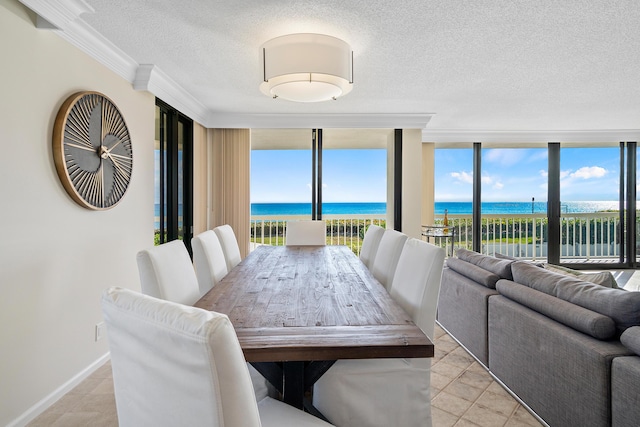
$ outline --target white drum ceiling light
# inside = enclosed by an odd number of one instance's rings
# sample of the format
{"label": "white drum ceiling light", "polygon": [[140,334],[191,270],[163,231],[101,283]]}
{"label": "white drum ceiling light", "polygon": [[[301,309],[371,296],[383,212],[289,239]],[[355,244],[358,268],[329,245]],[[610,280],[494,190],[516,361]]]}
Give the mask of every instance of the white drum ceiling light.
{"label": "white drum ceiling light", "polygon": [[333,100],[345,95],[351,91],[353,84],[353,53],[349,45],[344,41],[334,37],[320,34],[301,33],[282,36],[269,40],[261,46],[260,54],[263,66],[263,81],[260,85],[260,89],[265,95],[275,98],[281,98],[298,102],[315,102]]}

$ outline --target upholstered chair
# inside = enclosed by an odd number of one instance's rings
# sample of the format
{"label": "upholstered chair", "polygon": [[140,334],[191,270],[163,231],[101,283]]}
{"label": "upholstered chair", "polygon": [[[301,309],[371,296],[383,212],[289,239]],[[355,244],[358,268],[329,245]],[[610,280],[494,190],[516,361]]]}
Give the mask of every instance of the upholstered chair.
{"label": "upholstered chair", "polygon": [[199,287],[201,297],[223,278],[228,272],[226,261],[220,242],[215,232],[211,230],[207,230],[194,237],[191,242],[193,253],[193,261]]}
{"label": "upholstered chair", "polygon": [[368,228],[364,236],[359,256],[362,262],[366,265],[368,269],[371,269],[376,254],[383,235],[384,235],[385,229],[372,223]]}
{"label": "upholstered chair", "polygon": [[118,421],[121,427],[153,426],[157,427],[190,426],[226,427],[233,426],[253,427],[286,426],[297,427],[328,426],[328,424],[310,415],[269,397],[256,402],[244,357],[233,327],[226,315],[154,298],[127,289],[109,288],[103,292],[101,303],[108,334]]}
{"label": "upholstered chair", "polygon": [[[430,370],[431,358],[407,358],[403,359],[373,359],[339,360],[314,384],[313,405],[324,414],[329,421],[339,426],[380,426],[431,427]],[[422,330],[433,341],[436,311],[445,254],[443,249],[417,239],[408,239],[403,248],[391,285],[390,294],[405,310]]]}
{"label": "upholstered chair", "polygon": [[286,228],[286,246],[322,246],[326,245],[326,225],[325,221],[319,220],[301,220],[297,221],[287,221]]}
{"label": "upholstered chair", "polygon": [[222,247],[226,262],[228,271],[231,271],[242,259],[238,242],[232,227],[227,224],[214,228],[214,231],[218,238]]}
{"label": "upholstered chair", "polygon": [[401,253],[408,236],[396,230],[386,229],[381,239],[374,259],[370,270],[375,278],[388,290],[389,290],[395,271]]}
{"label": "upholstered chair", "polygon": [[199,286],[190,256],[182,240],[174,240],[163,244],[139,251],[136,258],[140,277],[142,293],[158,298],[188,305],[194,304],[200,297]]}
{"label": "upholstered chair", "polygon": [[[141,281],[142,293],[161,299],[192,306],[202,295],[201,290],[204,286],[200,285],[186,247],[181,240],[175,240],[170,242],[141,251],[137,255],[137,261]],[[272,388],[264,377],[251,366],[248,366],[256,397],[260,399],[269,394]]]}

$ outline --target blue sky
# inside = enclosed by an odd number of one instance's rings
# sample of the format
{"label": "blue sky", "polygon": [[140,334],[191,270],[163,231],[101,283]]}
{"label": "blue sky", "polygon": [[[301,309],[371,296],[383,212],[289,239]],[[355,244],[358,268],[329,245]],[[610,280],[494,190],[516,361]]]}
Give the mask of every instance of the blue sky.
{"label": "blue sky", "polygon": [[[539,202],[547,201],[547,178],[548,160],[546,148],[527,148],[523,149],[483,149],[482,194],[484,202],[528,202],[533,197]],[[328,202],[386,202],[386,150],[346,150],[325,150],[323,161],[323,201]],[[310,202],[311,170],[311,150],[253,150],[251,160],[251,203]],[[617,147],[605,148],[561,148],[561,201],[618,200],[619,151]],[[435,198],[438,202],[472,200],[472,149],[436,149]]]}
{"label": "blue sky", "polygon": [[[378,149],[357,150],[353,149],[341,149],[337,150],[324,150],[323,155],[323,202],[386,202],[386,150]],[[251,203],[311,203],[311,150],[253,150],[251,156]]]}
{"label": "blue sky", "polygon": [[[488,202],[522,202],[531,201],[532,196],[537,201],[547,201],[547,180],[548,160],[546,148],[527,148],[523,149],[482,149],[482,200]],[[618,200],[619,150],[616,146],[611,148],[561,148],[561,201],[595,201]],[[435,186],[435,201],[472,201],[472,149],[436,149]]]}

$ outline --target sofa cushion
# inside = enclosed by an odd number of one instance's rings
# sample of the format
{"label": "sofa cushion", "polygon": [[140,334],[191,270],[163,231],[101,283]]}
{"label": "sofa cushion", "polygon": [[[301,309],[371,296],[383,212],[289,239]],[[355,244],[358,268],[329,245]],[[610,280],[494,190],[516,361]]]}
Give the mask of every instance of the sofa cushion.
{"label": "sofa cushion", "polygon": [[624,331],[620,338],[620,340],[624,346],[636,353],[640,357],[640,326],[631,327]]}
{"label": "sofa cushion", "polygon": [[623,331],[631,326],[640,325],[640,292],[630,292],[620,289],[613,289],[594,284],[539,268],[525,262],[516,261],[512,265],[513,281],[588,309],[610,317],[614,320],[619,331]]}
{"label": "sofa cushion", "polygon": [[606,340],[612,338],[616,335],[616,329],[615,322],[609,317],[595,312],[520,284],[503,279],[497,282],[496,289],[503,295],[514,301],[515,301],[567,326],[601,340]]}
{"label": "sofa cushion", "polygon": [[479,284],[491,289],[495,289],[496,282],[501,278],[497,275],[484,269],[466,261],[454,257],[447,260],[447,267],[463,276],[468,278]]}
{"label": "sofa cushion", "polygon": [[611,272],[607,271],[597,272],[598,273],[593,272],[589,273],[572,269],[565,267],[547,263],[542,266],[548,270],[557,273],[576,278],[583,281],[589,282],[610,288],[618,288],[617,283]]}
{"label": "sofa cushion", "polygon": [[457,251],[458,258],[471,263],[495,274],[504,279],[512,280],[511,264],[515,261],[506,259],[499,259],[492,256],[481,254],[477,252],[468,250],[460,247]]}

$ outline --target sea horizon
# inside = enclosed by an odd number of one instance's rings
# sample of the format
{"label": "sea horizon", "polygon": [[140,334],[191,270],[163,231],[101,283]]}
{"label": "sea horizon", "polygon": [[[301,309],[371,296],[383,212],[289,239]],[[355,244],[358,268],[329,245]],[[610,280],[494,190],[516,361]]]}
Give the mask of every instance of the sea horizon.
{"label": "sea horizon", "polygon": [[[366,202],[344,203],[335,202],[333,203],[323,203],[322,213],[329,215],[343,215],[356,214],[381,215],[386,214],[386,202]],[[482,214],[516,214],[547,213],[547,202],[482,202]],[[285,216],[292,215],[311,215],[311,203],[251,203],[251,216],[280,215]],[[561,213],[589,213],[619,209],[619,201],[573,201],[571,202],[561,202]],[[436,201],[434,207],[435,215],[442,215],[446,209],[449,215],[472,215],[472,202],[440,202]]]}

